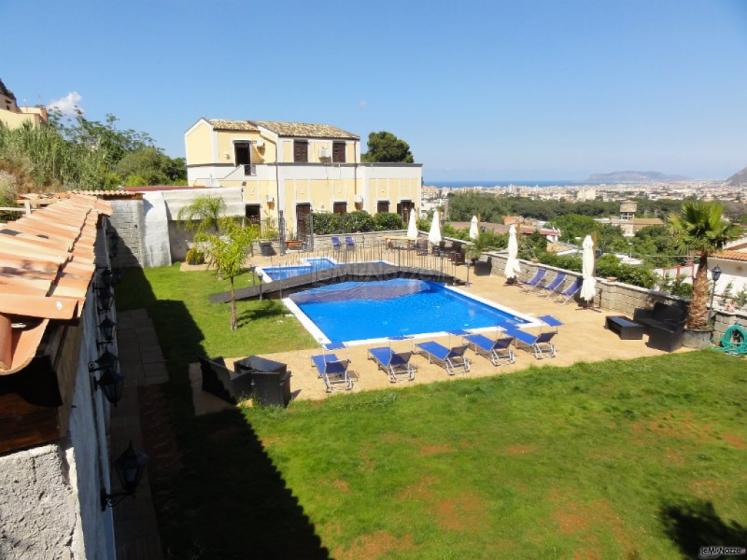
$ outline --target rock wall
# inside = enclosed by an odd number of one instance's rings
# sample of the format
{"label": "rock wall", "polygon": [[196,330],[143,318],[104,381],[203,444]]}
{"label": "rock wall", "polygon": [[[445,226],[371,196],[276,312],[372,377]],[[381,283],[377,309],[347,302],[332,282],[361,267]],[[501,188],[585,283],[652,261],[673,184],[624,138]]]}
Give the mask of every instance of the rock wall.
{"label": "rock wall", "polygon": [[112,257],[112,263],[114,267],[119,268],[145,266],[145,261],[143,244],[144,234],[144,209],[142,200],[126,199],[128,200],[115,200],[111,201],[113,211],[109,221],[113,233],[112,238],[114,246],[114,251]]}

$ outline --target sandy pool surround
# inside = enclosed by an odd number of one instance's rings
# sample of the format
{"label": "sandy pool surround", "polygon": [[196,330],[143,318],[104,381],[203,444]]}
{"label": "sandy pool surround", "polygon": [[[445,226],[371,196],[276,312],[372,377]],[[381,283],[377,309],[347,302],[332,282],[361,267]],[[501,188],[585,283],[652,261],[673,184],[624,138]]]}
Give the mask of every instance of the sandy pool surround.
{"label": "sandy pool surround", "polygon": [[[502,305],[452,286],[444,286],[445,289],[450,290],[465,297],[493,308],[511,314],[528,322],[521,327],[523,328],[542,327],[547,325],[535,317],[518,311],[512,308]],[[309,318],[292,299],[288,297],[281,300],[284,304],[314,338],[322,344],[327,344],[331,342],[321,329]],[[390,340],[388,337],[380,338],[344,341],[344,345],[353,346],[385,343]],[[434,338],[446,336],[450,333],[443,331],[409,334],[408,339]],[[500,329],[493,326],[468,329],[469,332],[475,333],[495,331]]]}

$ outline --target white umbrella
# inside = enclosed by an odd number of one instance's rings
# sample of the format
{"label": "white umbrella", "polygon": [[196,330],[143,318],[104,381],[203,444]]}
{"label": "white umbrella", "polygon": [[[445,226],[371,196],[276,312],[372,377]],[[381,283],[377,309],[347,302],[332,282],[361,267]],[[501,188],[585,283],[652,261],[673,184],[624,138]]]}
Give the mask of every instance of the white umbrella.
{"label": "white umbrella", "polygon": [[407,238],[411,240],[417,240],[418,236],[418,233],[416,220],[415,209],[411,209],[409,218],[409,222],[407,232]]}
{"label": "white umbrella", "polygon": [[594,276],[594,261],[595,261],[593,248],[594,244],[590,235],[586,235],[582,245],[583,249],[582,266],[582,270],[583,282],[580,294],[581,299],[588,301],[593,301],[596,291],[596,280]]}
{"label": "white umbrella", "polygon": [[517,274],[521,272],[519,262],[517,257],[518,253],[518,244],[516,234],[516,227],[512,224],[509,229],[508,250],[508,257],[505,266],[504,273],[507,279],[511,279],[515,278]]}
{"label": "white umbrella", "polygon": [[432,223],[428,237],[429,241],[434,245],[438,245],[442,240],[440,228],[439,215],[438,210],[435,210],[433,216]]}
{"label": "white umbrella", "polygon": [[469,232],[469,237],[473,240],[477,240],[479,236],[478,222],[478,218],[476,216],[472,216]]}

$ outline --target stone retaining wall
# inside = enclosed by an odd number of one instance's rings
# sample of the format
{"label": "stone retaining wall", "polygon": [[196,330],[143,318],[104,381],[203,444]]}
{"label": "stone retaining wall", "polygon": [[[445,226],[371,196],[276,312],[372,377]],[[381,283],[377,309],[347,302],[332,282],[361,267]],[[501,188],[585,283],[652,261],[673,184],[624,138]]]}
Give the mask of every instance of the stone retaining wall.
{"label": "stone retaining wall", "polygon": [[142,200],[127,199],[129,200],[112,200],[112,214],[109,219],[110,227],[114,230],[115,250],[116,256],[112,258],[112,266],[116,268],[145,266],[143,244],[144,222],[144,210]]}
{"label": "stone retaining wall", "polygon": [[[608,310],[617,312],[632,317],[634,310],[639,307],[650,308],[657,302],[672,303],[686,301],[681,298],[655,290],[604,279],[597,278],[597,295],[594,304]],[[731,324],[739,324],[747,327],[747,312],[730,312],[717,309],[714,314],[715,323],[713,339],[716,343]],[[554,271],[561,271],[567,274],[568,278],[565,285],[582,275],[577,272],[561,269],[540,263],[536,263],[520,259],[521,267],[520,280],[527,280],[533,276],[539,267]],[[503,253],[484,253],[483,257],[490,257],[492,264],[491,275],[503,277],[507,255]]]}

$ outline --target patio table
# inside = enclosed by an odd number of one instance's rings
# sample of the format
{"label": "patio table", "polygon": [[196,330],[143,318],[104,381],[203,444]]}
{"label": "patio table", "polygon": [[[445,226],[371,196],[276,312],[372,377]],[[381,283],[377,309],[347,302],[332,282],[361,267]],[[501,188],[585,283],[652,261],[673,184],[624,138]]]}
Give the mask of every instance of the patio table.
{"label": "patio table", "polygon": [[620,339],[625,340],[641,340],[644,333],[644,326],[624,316],[606,316],[606,328],[617,334]]}

